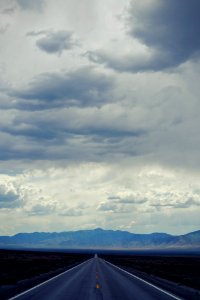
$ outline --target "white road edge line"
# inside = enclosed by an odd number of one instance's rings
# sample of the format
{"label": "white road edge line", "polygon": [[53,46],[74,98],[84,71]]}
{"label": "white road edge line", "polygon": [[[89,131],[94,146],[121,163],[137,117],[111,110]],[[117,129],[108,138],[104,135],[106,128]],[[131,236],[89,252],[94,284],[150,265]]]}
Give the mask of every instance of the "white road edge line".
{"label": "white road edge line", "polygon": [[92,258],[88,260],[83,262],[84,263],[79,264],[74,267],[67,270],[49,279],[31,288],[13,297],[8,299],[9,300],[17,299],[19,297],[26,294],[27,293],[47,283],[63,275],[84,264],[92,259],[94,258]]}
{"label": "white road edge line", "polygon": [[183,300],[183,299],[176,296],[166,291],[161,288],[157,287],[156,285],[152,284],[145,280],[141,278],[126,271],[115,265],[114,265],[111,263],[105,260],[103,260],[107,263],[124,272],[137,279],[156,289],[175,299],[178,300]]}

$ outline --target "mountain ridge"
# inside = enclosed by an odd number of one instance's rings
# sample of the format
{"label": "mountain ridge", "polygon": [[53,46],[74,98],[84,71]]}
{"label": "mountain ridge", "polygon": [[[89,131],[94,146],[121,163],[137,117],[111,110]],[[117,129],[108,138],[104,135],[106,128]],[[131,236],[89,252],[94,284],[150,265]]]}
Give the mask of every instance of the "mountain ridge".
{"label": "mountain ridge", "polygon": [[124,249],[148,249],[171,248],[191,248],[200,247],[200,230],[180,235],[173,235],[161,232],[157,232],[146,234],[131,233],[127,231],[117,230],[105,230],[100,228],[89,230],[68,231],[58,232],[44,232],[22,233],[18,233],[12,236],[0,236],[0,247],[16,247],[59,248],[63,249],[77,248],[81,249],[90,248],[115,249],[119,248]]}

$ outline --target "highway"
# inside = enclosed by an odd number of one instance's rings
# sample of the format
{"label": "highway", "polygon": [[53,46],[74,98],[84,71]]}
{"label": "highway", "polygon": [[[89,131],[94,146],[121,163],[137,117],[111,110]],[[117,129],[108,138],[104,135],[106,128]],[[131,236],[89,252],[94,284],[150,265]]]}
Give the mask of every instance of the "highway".
{"label": "highway", "polygon": [[95,257],[61,274],[54,277],[49,280],[34,287],[10,299],[23,300],[99,300],[171,300],[175,299],[178,300],[182,299],[143,280],[99,258],[95,254]]}

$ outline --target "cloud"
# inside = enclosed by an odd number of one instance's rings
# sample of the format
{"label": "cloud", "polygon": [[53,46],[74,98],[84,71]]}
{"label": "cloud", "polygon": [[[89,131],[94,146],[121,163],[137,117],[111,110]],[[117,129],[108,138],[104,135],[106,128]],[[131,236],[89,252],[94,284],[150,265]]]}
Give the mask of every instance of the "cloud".
{"label": "cloud", "polygon": [[48,31],[30,32],[26,35],[31,36],[38,36],[42,35],[44,36],[36,40],[36,46],[41,50],[49,54],[56,54],[61,55],[63,51],[71,49],[77,44],[75,41],[71,32],[65,30],[62,30],[58,31]]}
{"label": "cloud", "polygon": [[136,199],[132,198],[126,199],[128,198],[122,199],[124,198],[120,199],[119,203],[124,204],[142,204],[148,201],[146,200],[148,199]]}
{"label": "cloud", "polygon": [[152,202],[151,202],[150,206],[154,207],[159,210],[164,209],[188,209],[194,207],[199,207],[200,205],[200,196],[199,192],[192,191],[188,192],[183,192],[183,191],[178,193],[173,191],[174,192],[170,192],[160,193],[155,192],[152,198]]}
{"label": "cloud", "polygon": [[35,11],[42,12],[45,4],[45,0],[16,0],[21,9],[26,10],[31,10]]}
{"label": "cloud", "polygon": [[0,29],[0,34],[4,34],[7,30],[9,26],[10,25],[4,25],[6,26],[1,26]]}
{"label": "cloud", "polygon": [[200,196],[198,200],[196,199],[190,198],[186,201],[181,203],[182,202],[177,203],[172,207],[177,208],[189,208],[195,206],[197,207],[200,206]]}
{"label": "cloud", "polygon": [[[6,150],[0,154],[1,160],[24,159],[38,160],[43,159],[48,160],[52,158],[55,160],[65,159],[73,161],[96,161],[108,158],[113,160],[116,155],[123,155],[123,152],[126,151],[126,144],[125,140],[129,139],[130,133],[125,137],[126,133],[114,128],[108,132],[106,130],[100,130],[96,125],[93,129],[92,125],[84,124],[84,123],[75,129],[72,121],[68,121],[68,124],[64,124],[62,120],[57,121],[48,119],[48,116],[43,120],[32,115],[33,119],[29,121],[27,120],[21,123],[16,120],[14,129],[12,126],[2,128],[1,139],[1,147]],[[137,141],[138,137],[133,134],[131,139]]]}
{"label": "cloud", "polygon": [[[185,220],[181,221],[181,214],[187,212],[189,216],[194,216],[199,209],[199,206],[193,204],[189,206],[185,199],[192,199],[198,203],[199,201],[199,180],[194,176],[190,178],[178,171],[172,174],[170,170],[156,168],[154,170],[152,166],[141,171],[141,167],[132,170],[132,162],[126,166],[101,163],[68,164],[61,162],[60,167],[48,161],[45,168],[44,163],[38,162],[37,168],[35,164],[30,169],[30,163],[22,167],[27,170],[13,176],[9,176],[6,180],[1,177],[1,181],[7,182],[5,186],[17,186],[21,199],[24,199],[22,204],[9,209],[10,215],[21,218],[25,225],[27,230],[33,231],[35,227],[35,223],[40,225],[39,230],[54,230],[58,231],[67,230],[76,230],[87,224],[97,224],[101,227],[117,229],[122,228],[137,232],[141,232],[141,228],[144,227],[143,232],[155,231],[158,227],[162,230],[175,233],[174,228],[178,224],[182,224]],[[5,209],[1,209],[0,214],[2,218],[5,213]],[[197,228],[200,220],[196,217],[195,223]],[[164,206],[151,206],[151,204],[161,204]],[[185,228],[192,225],[184,226],[183,232],[187,231]],[[148,201],[142,203],[142,197]],[[186,209],[180,208],[184,205],[188,207]],[[73,222],[69,222],[69,218],[73,218]],[[172,225],[170,220],[172,220],[176,225]],[[191,218],[189,224],[193,224]],[[6,224],[12,224],[11,220]],[[53,225],[49,229],[49,224]],[[180,231],[180,225],[177,230]],[[124,203],[120,200],[125,200]]]}
{"label": "cloud", "polygon": [[28,88],[9,92],[11,96],[22,100],[21,108],[27,108],[40,110],[60,106],[78,106],[82,107],[89,106],[100,106],[107,101],[114,84],[114,80],[109,76],[95,70],[94,68],[85,67],[68,73],[46,73],[38,76],[29,84]]}
{"label": "cloud", "polygon": [[136,193],[135,195],[133,194],[129,194],[125,196],[112,196],[107,198],[107,200],[112,200],[113,203],[124,204],[124,205],[129,204],[133,204],[133,205],[135,204],[139,205],[137,204],[142,204],[148,201],[148,200],[143,197],[142,197]]}
{"label": "cloud", "polygon": [[129,22],[130,26],[130,34],[134,37],[138,38],[143,43],[157,52],[152,63],[152,68],[161,69],[176,66],[199,54],[200,48],[200,42],[198,38],[200,31],[200,21],[199,16],[200,4],[198,0],[193,0],[189,2],[186,0],[171,0],[167,1],[163,0],[155,0],[151,1],[146,1],[146,5],[137,3],[133,0],[131,5]]}
{"label": "cloud", "polygon": [[60,216],[77,217],[82,216],[83,214],[82,210],[75,207],[75,208],[73,207],[71,208],[66,208],[62,209],[59,213]]}
{"label": "cloud", "polygon": [[[18,159],[23,157],[29,159],[51,159],[52,155],[57,159],[67,158],[73,160],[100,160],[103,158],[113,159],[117,155],[122,155],[129,152],[132,155],[137,155],[138,149],[138,141],[147,134],[143,128],[138,128],[137,122],[132,122],[132,112],[129,114],[117,104],[113,103],[112,105],[105,104],[101,107],[75,107],[63,108],[61,107],[39,111],[24,111],[10,109],[6,111],[5,118],[3,116],[0,122],[1,130],[1,146],[7,151],[3,151],[0,156],[2,160],[13,158]],[[130,148],[131,143],[134,143],[134,149]]]}
{"label": "cloud", "polygon": [[16,11],[16,7],[14,5],[13,7],[9,7],[5,8],[1,11],[1,14],[11,15]]}
{"label": "cloud", "polygon": [[30,31],[26,33],[26,36],[31,37],[37,37],[43,35],[45,35],[53,33],[52,30],[42,30],[38,31]]}
{"label": "cloud", "polygon": [[115,212],[119,209],[118,208],[116,203],[102,202],[98,205],[97,210],[101,211],[110,212]]}
{"label": "cloud", "polygon": [[14,208],[19,206],[20,204],[21,206],[21,201],[20,197],[19,192],[15,186],[14,184],[7,182],[1,182],[0,187],[0,209],[5,208]]}
{"label": "cloud", "polygon": [[141,205],[147,202],[148,200],[144,198],[138,199],[133,195],[130,195],[130,194],[125,197],[115,196],[111,196],[107,198],[107,200],[102,202],[98,205],[97,210],[100,211],[116,213],[130,213],[133,209],[133,204],[134,206],[134,210],[135,210],[137,206]]}
{"label": "cloud", "polygon": [[54,207],[52,205],[48,204],[37,204],[27,209],[25,209],[25,212],[29,214],[27,215],[34,216],[41,216],[48,215],[54,212]]}
{"label": "cloud", "polygon": [[13,21],[13,16],[16,10],[16,7],[14,6],[7,6],[7,4],[6,2],[2,2],[1,4],[0,2],[0,34],[6,34]]}
{"label": "cloud", "polygon": [[[82,161],[119,160],[136,156],[138,161],[146,161],[174,167],[180,165],[192,168],[198,166],[199,156],[199,150],[197,141],[199,122],[199,108],[198,101],[189,90],[181,85],[182,77],[178,77],[177,74],[155,74],[155,79],[149,74],[147,78],[142,74],[121,74],[118,78],[93,68],[85,68],[71,72],[49,73],[38,76],[26,87],[11,91],[12,96],[5,98],[4,104],[9,105],[7,110],[2,111],[2,116],[0,121],[1,131],[1,146],[8,150],[1,153],[2,159],[20,158],[41,159],[65,159]],[[93,97],[90,89],[95,96]]]}
{"label": "cloud", "polygon": [[[184,232],[196,229],[199,224],[199,192],[194,192],[199,188],[200,160],[200,123],[199,86],[200,62],[198,62],[199,30],[198,9],[196,1],[165,0],[119,1],[114,0],[34,1],[0,0],[0,28],[2,28],[0,66],[0,158],[1,162],[0,171],[14,177],[5,183],[2,192],[0,216],[4,228],[6,232],[45,230],[45,231],[74,230],[92,225],[115,229],[126,226],[138,232],[147,232],[159,229],[170,232]],[[88,207],[84,209],[77,205],[83,201]],[[188,225],[184,225],[185,217],[188,213]],[[132,220],[136,221],[135,226],[130,225]],[[75,37],[81,42],[78,47]],[[83,54],[87,52],[90,60]],[[77,213],[80,217],[72,216]]]}
{"label": "cloud", "polygon": [[119,196],[110,196],[106,199],[111,200],[117,201],[121,199]]}
{"label": "cloud", "polygon": [[134,40],[138,40],[143,45],[142,54],[135,53],[134,44],[131,51],[123,55],[117,54],[117,52],[112,55],[110,52],[103,49],[88,52],[88,56],[91,61],[98,63],[102,63],[111,68],[121,71],[135,72],[144,71],[158,71],[176,67],[189,60],[198,58],[200,53],[200,41],[198,37],[200,34],[200,20],[199,16],[200,6],[200,2],[196,0],[189,1],[185,0],[171,0],[167,1],[163,0],[148,0],[140,2],[132,1],[131,2],[128,13],[127,25],[129,36]]}
{"label": "cloud", "polygon": [[200,205],[200,201],[190,200],[188,200],[184,202],[178,202],[178,201],[174,203],[173,202],[169,203],[171,202],[165,203],[152,203],[151,206],[155,208],[160,211],[160,210],[173,209],[171,210],[176,209],[188,209],[194,207],[199,207]]}
{"label": "cloud", "polygon": [[6,208],[12,210],[17,209],[17,211],[25,214],[31,216],[39,216],[52,214],[58,207],[58,203],[54,200],[49,197],[50,196],[43,195],[43,190],[39,188],[37,184],[35,185],[29,181],[29,177],[22,173],[21,173],[10,176],[6,175],[0,175],[1,184],[0,185],[0,210]]}

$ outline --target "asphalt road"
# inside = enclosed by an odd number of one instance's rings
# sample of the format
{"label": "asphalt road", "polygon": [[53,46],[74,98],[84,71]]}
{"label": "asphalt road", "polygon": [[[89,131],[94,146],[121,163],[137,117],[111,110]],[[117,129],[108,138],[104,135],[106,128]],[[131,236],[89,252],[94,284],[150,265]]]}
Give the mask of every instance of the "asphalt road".
{"label": "asphalt road", "polygon": [[23,293],[10,299],[27,300],[94,300],[170,300],[174,299],[179,300],[182,299],[165,291],[133,275],[114,266],[95,256],[95,257],[51,279]]}

